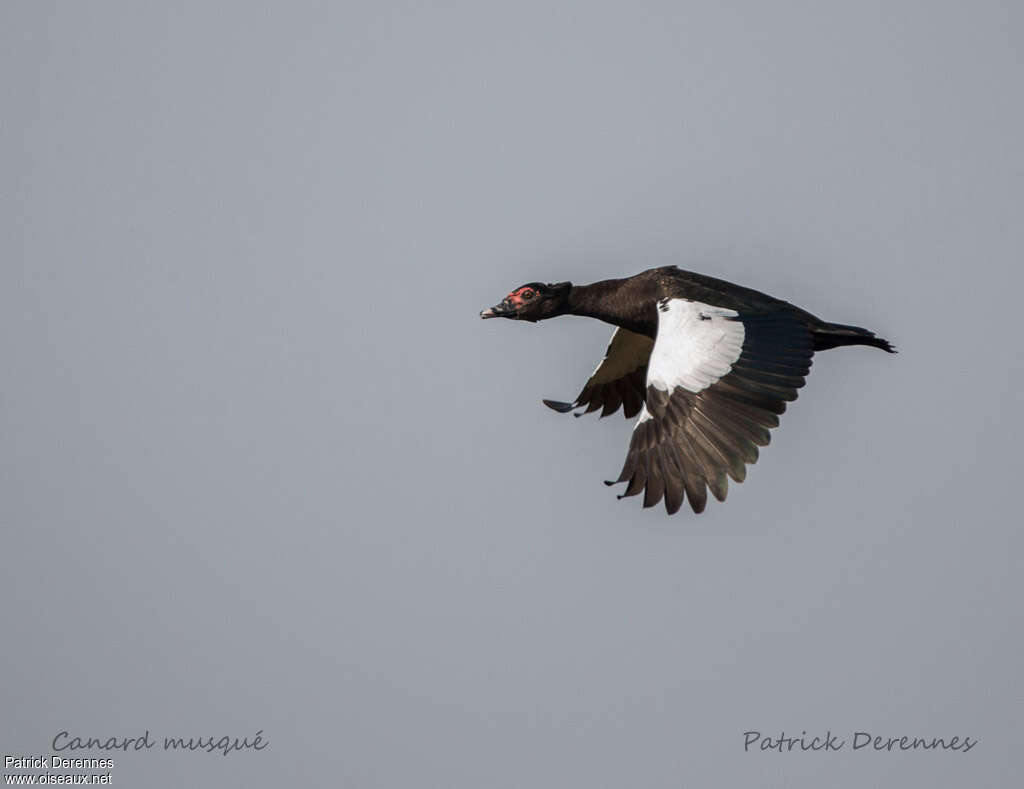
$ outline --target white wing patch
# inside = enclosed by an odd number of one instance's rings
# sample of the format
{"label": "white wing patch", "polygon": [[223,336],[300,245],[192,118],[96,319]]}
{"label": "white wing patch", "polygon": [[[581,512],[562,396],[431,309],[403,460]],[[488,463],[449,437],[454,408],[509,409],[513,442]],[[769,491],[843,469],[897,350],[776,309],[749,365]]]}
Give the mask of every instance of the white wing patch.
{"label": "white wing patch", "polygon": [[612,382],[627,375],[647,363],[654,342],[648,337],[618,327],[613,334],[604,358],[595,369],[587,383],[588,386]]}
{"label": "white wing patch", "polygon": [[734,319],[739,315],[736,311],[683,299],[662,299],[658,305],[659,323],[657,337],[648,364],[647,384],[668,393],[680,386],[693,394],[702,391],[729,373],[741,354],[745,335],[743,322]]}

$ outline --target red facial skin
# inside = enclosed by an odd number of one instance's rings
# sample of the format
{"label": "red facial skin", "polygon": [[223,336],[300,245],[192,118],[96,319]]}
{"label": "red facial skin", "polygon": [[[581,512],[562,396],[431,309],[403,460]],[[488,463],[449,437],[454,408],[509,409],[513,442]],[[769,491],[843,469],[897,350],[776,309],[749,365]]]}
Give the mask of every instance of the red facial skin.
{"label": "red facial skin", "polygon": [[517,309],[523,306],[527,299],[523,295],[530,292],[532,298],[534,293],[533,289],[529,287],[522,287],[512,292],[504,300]]}

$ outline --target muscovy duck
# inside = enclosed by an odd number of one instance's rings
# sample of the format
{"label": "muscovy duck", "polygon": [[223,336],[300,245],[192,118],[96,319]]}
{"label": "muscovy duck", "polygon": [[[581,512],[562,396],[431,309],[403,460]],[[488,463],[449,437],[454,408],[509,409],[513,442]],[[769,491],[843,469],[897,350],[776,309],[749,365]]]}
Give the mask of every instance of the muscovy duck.
{"label": "muscovy duck", "polygon": [[860,327],[826,322],[793,305],[761,292],[673,266],[651,269],[628,278],[607,280],[588,285],[528,283],[515,289],[497,305],[480,313],[481,318],[500,317],[534,322],[566,314],[592,317],[617,326],[603,359],[573,403],[543,399],[544,404],[563,414],[580,407],[577,417],[600,409],[602,418],[622,408],[626,419],[639,414],[620,477],[605,484],[628,483],[621,498],[644,492],[643,507],[655,506],[663,498],[669,515],[679,510],[685,496],[695,514],[705,510],[708,489],[721,502],[726,498],[729,476],[738,483],[745,479],[746,465],[754,463],[789,401],[795,400],[809,373],[813,352],[847,345],[865,345],[896,353],[889,342]]}

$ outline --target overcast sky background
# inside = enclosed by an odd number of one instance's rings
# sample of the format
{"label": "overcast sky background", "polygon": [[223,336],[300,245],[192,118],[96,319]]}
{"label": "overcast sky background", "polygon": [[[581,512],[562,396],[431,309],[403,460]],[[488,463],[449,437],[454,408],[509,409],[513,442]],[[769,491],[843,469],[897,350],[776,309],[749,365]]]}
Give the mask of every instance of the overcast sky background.
{"label": "overcast sky background", "polygon": [[[84,736],[265,736],[271,745],[259,754],[115,754],[114,785],[418,787],[1008,786],[1022,773],[1021,389],[1020,312],[1024,190],[1023,5],[1009,2],[499,2],[495,3],[4,3],[0,9],[0,512],[2,524],[0,750],[46,754],[57,731]],[[602,354],[611,327],[576,317],[527,326],[476,317],[517,285],[534,280],[587,282],[672,263],[767,291],[831,320],[867,326],[895,342],[899,356],[848,348],[817,355],[808,384],[744,483],[700,517],[643,509],[602,486],[624,460],[631,422],[560,417],[539,398],[572,399]],[[971,753],[744,754],[743,732],[976,737]]]}

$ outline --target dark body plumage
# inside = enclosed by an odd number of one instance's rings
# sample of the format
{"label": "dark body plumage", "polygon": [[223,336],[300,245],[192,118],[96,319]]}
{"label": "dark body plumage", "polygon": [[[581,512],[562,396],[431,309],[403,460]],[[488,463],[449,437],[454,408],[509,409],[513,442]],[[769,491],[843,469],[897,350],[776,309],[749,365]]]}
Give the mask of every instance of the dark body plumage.
{"label": "dark body plumage", "polygon": [[592,317],[655,339],[658,326],[656,307],[659,300],[666,298],[680,298],[735,310],[743,315],[753,315],[789,312],[803,320],[812,336],[815,350],[823,350],[841,345],[870,345],[892,352],[891,345],[863,328],[825,322],[808,312],[764,293],[705,275],[670,266],[648,270],[628,278],[606,280],[587,285],[573,286],[568,299],[569,309],[562,313]]}
{"label": "dark body plumage", "polygon": [[846,345],[867,345],[894,352],[890,344],[862,328],[826,322],[793,305],[760,292],[697,273],[667,267],[647,270],[635,276],[580,286],[531,284],[518,289],[482,316],[538,320],[565,314],[593,317],[618,327],[603,361],[573,403],[543,401],[560,413],[581,407],[579,415],[599,410],[604,417],[622,408],[626,418],[640,414],[618,482],[628,483],[623,497],[644,493],[645,508],[664,500],[668,513],[676,512],[686,497],[695,513],[705,509],[708,489],[720,501],[726,498],[729,477],[742,483],[748,464],[754,463],[782,414],[804,384],[814,352]]}

